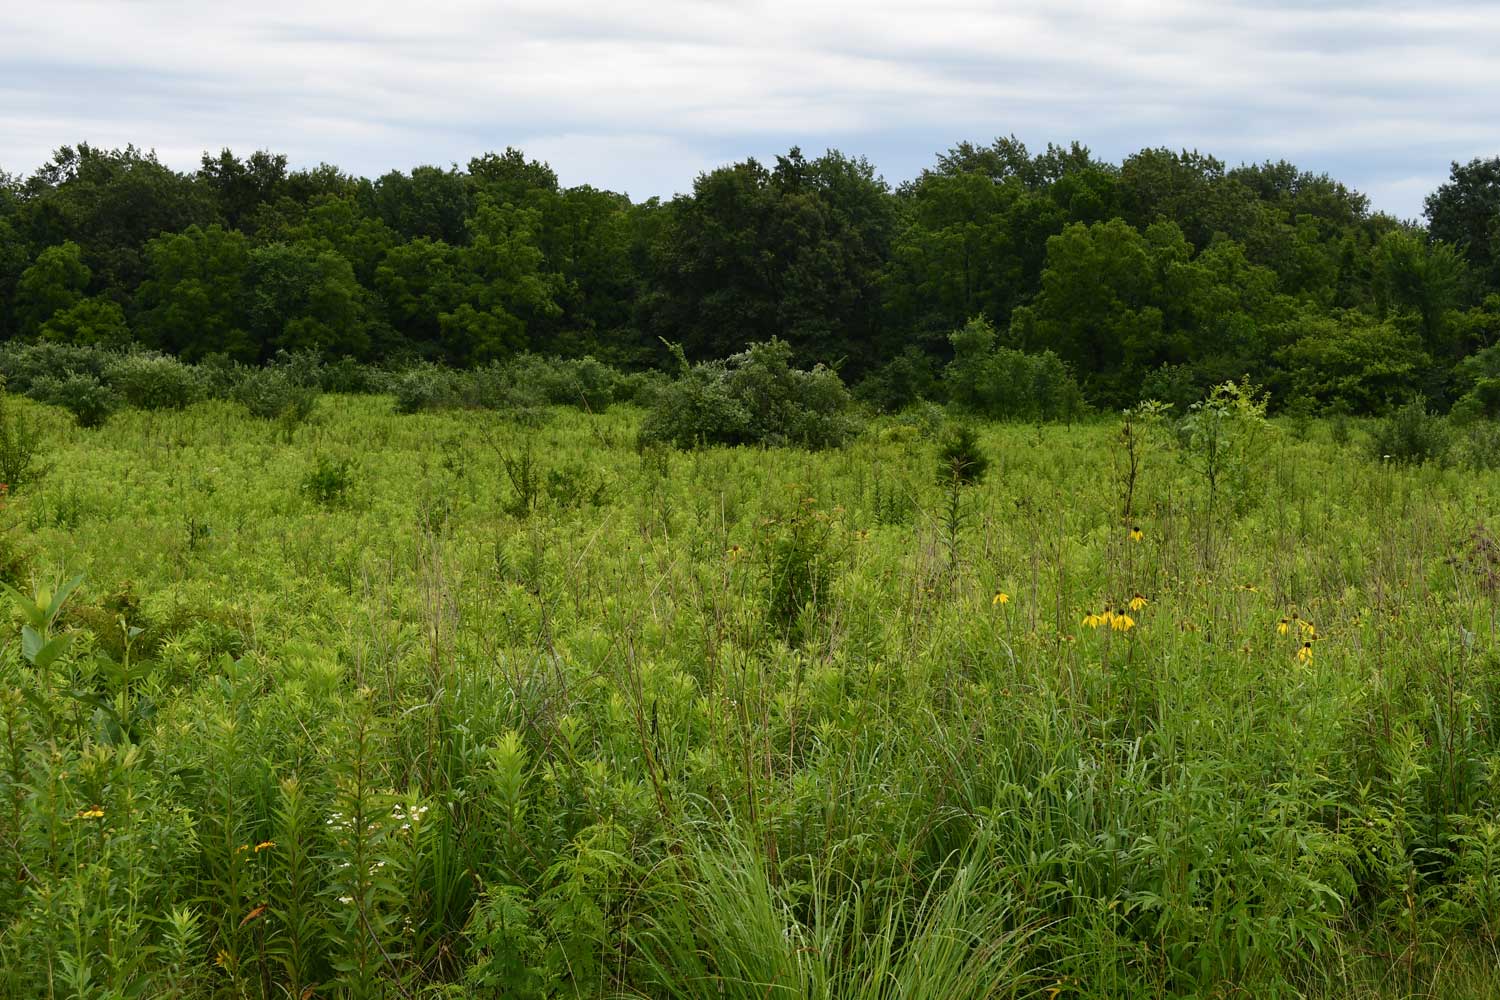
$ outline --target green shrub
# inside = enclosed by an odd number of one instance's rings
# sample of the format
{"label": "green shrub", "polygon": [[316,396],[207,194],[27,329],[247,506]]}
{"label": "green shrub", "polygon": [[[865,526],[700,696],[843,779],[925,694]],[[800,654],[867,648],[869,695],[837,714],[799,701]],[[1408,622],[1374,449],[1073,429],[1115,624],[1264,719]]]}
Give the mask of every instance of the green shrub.
{"label": "green shrub", "polygon": [[748,350],[724,360],[687,366],[679,378],[658,392],[639,432],[642,443],[665,442],[684,449],[700,444],[757,444],[818,449],[840,446],[857,430],[852,414],[852,398],[835,371],[819,365],[810,371],[791,368],[792,349],[784,342],[775,339],[751,345]]}
{"label": "green shrub", "polygon": [[856,398],[882,412],[896,413],[921,401],[941,400],[944,390],[934,359],[916,347],[908,347],[903,353],[874,371],[856,386],[854,393]]}
{"label": "green shrub", "polygon": [[995,419],[1037,421],[1074,420],[1085,412],[1082,391],[1062,360],[1049,350],[1034,355],[996,345],[996,332],[987,319],[980,315],[950,336],[955,356],[945,370],[944,379],[950,401],[959,409]]}
{"label": "green shrub", "polygon": [[304,421],[315,407],[320,394],[317,388],[301,381],[299,372],[284,366],[275,366],[262,369],[248,369],[231,391],[232,398],[243,405],[253,416],[295,424]]}
{"label": "green shrub", "polygon": [[0,375],[0,484],[4,484],[6,493],[16,492],[40,476],[42,470],[37,460],[41,451],[40,430],[36,422],[14,408],[11,396],[7,393],[5,379]]}
{"label": "green shrub", "polygon": [[16,341],[0,344],[0,372],[12,392],[29,395],[34,382],[38,379],[50,377],[59,378],[75,373],[101,377],[112,355],[94,348],[48,341],[32,344]]}
{"label": "green shrub", "polygon": [[941,484],[973,485],[982,481],[988,470],[989,460],[980,447],[976,431],[970,426],[962,425],[955,428],[946,435],[939,448],[937,470],[937,481]]}
{"label": "green shrub", "polygon": [[388,389],[395,398],[395,411],[404,414],[451,408],[459,404],[460,396],[457,375],[450,370],[437,365],[425,364],[408,368],[392,376]]}
{"label": "green shrub", "polygon": [[347,502],[354,484],[354,462],[349,459],[332,459],[326,456],[319,456],[315,465],[305,476],[301,486],[302,492],[319,505],[327,507],[339,505]]}
{"label": "green shrub", "polygon": [[1375,427],[1370,446],[1374,458],[1399,464],[1419,464],[1430,461],[1443,461],[1451,444],[1451,434],[1447,422],[1440,416],[1428,411],[1425,401],[1418,399],[1400,407]]}
{"label": "green shrub", "polygon": [[104,381],[121,396],[127,405],[146,410],[183,409],[202,396],[197,370],[171,356],[141,353],[125,355],[113,360],[104,373]]}
{"label": "green shrub", "polygon": [[95,428],[103,425],[114,412],[120,408],[122,402],[118,394],[96,376],[84,373],[72,373],[62,377],[46,376],[33,381],[31,398],[64,408],[73,415],[78,426],[85,428]]}

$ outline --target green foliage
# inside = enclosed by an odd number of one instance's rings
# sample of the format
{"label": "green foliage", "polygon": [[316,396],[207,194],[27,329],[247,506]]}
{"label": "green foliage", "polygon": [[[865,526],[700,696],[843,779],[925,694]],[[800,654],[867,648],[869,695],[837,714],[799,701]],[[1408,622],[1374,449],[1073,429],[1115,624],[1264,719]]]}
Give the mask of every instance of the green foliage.
{"label": "green foliage", "polygon": [[316,406],[320,393],[316,385],[308,385],[291,366],[280,365],[246,371],[232,390],[232,397],[257,418],[281,422],[289,426],[294,426],[306,420]]}
{"label": "green foliage", "polygon": [[7,382],[0,376],[0,483],[4,483],[8,493],[20,491],[40,476],[44,470],[40,461],[43,451],[40,428],[36,421],[17,408],[7,390]]}
{"label": "green foliage", "polygon": [[996,331],[984,316],[970,319],[965,327],[950,334],[955,356],[944,372],[944,384],[952,404],[965,411],[994,419],[1042,421],[1060,420],[1071,421],[1082,415],[1084,409],[1082,393],[1060,359],[1050,351],[1029,355],[1017,350],[996,346]]}
{"label": "green foliage", "polygon": [[836,373],[820,365],[809,371],[791,367],[792,349],[785,342],[775,340],[751,345],[749,350],[720,362],[702,363],[686,368],[672,385],[660,388],[641,426],[640,440],[644,443],[662,442],[682,449],[704,444],[757,444],[821,449],[840,446],[855,433],[851,396]]}
{"label": "green foliage", "polygon": [[1441,462],[1446,456],[1451,443],[1451,433],[1445,419],[1429,411],[1424,400],[1416,399],[1399,408],[1375,426],[1368,446],[1374,459],[1402,464],[1420,464],[1426,462]]}
{"label": "green foliage", "polygon": [[347,458],[335,459],[328,456],[319,456],[315,465],[305,476],[301,486],[302,492],[319,505],[329,507],[344,504],[349,500],[355,483],[355,470],[353,460]]}
{"label": "green foliage", "polygon": [[[631,449],[640,410],[555,408],[542,429],[466,412],[393,415],[388,400],[348,397],[288,444],[271,444],[243,409],[214,400],[48,440],[54,471],[0,508],[0,527],[20,526],[42,582],[64,557],[89,575],[62,587],[15,583],[0,679],[0,864],[26,891],[0,894],[0,993],[162,995],[394,995],[947,997],[952,996],[1360,996],[1492,993],[1496,857],[1491,633],[1500,554],[1478,516],[1500,496],[1493,469],[1378,465],[1331,447],[1316,417],[1304,438],[1254,431],[1254,503],[1233,518],[1207,510],[1200,459],[1166,463],[1163,407],[1134,407],[1123,424],[973,428],[1005,476],[978,489],[934,481],[936,444],[902,418],[881,418],[839,452]],[[1119,529],[1130,426],[1139,461],[1130,535]],[[1262,398],[1239,383],[1211,395],[1208,406],[1258,415]],[[318,366],[284,358],[289,381],[316,381]],[[1212,559],[1194,542],[1212,526]]]}
{"label": "green foliage", "polygon": [[119,357],[106,368],[103,378],[122,398],[128,406],[146,410],[181,410],[197,400],[202,396],[201,384],[197,371],[171,356],[142,353],[133,353]]}
{"label": "green foliage", "polygon": [[968,425],[958,425],[946,434],[939,445],[936,480],[941,484],[975,485],[983,481],[989,466],[989,460],[979,445],[978,435],[974,428]]}
{"label": "green foliage", "polygon": [[64,408],[73,415],[78,426],[85,428],[95,428],[103,425],[121,406],[121,398],[114,390],[92,374],[70,373],[64,376],[44,376],[34,380],[30,394],[34,399]]}

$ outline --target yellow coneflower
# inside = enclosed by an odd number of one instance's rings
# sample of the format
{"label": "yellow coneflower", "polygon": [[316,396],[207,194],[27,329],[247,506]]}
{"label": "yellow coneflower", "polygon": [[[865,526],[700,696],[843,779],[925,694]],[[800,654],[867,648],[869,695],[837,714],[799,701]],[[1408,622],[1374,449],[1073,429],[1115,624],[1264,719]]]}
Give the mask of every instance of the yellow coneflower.
{"label": "yellow coneflower", "polygon": [[992,606],[1008,604],[1010,599],[1008,594],[1002,591],[997,591],[992,599]]}
{"label": "yellow coneflower", "polygon": [[1300,624],[1302,634],[1309,639],[1316,638],[1316,630],[1314,624],[1304,619]]}
{"label": "yellow coneflower", "polygon": [[1098,613],[1090,612],[1083,617],[1082,625],[1089,627],[1098,627],[1106,623],[1106,616]]}
{"label": "yellow coneflower", "polygon": [[1137,543],[1141,542],[1144,536],[1142,529],[1138,526],[1134,526],[1130,529],[1129,536],[1130,541]]}
{"label": "yellow coneflower", "polygon": [[743,551],[742,547],[736,544],[737,545],[731,545],[726,551],[727,557],[732,560],[737,559],[741,556]]}
{"label": "yellow coneflower", "polygon": [[1123,614],[1117,614],[1112,616],[1110,622],[1110,626],[1113,630],[1121,632],[1126,632],[1135,626],[1135,621],[1129,615]]}
{"label": "yellow coneflower", "polygon": [[1299,662],[1309,662],[1313,657],[1312,644],[1310,641],[1304,641],[1302,645],[1298,650],[1296,655]]}
{"label": "yellow coneflower", "polygon": [[229,970],[234,962],[228,950],[220,949],[215,956],[214,962],[218,967]]}
{"label": "yellow coneflower", "polygon": [[1290,621],[1287,617],[1282,617],[1277,625],[1276,630],[1278,634],[1283,635],[1287,634],[1289,629]]}
{"label": "yellow coneflower", "polygon": [[91,808],[79,811],[75,817],[79,819],[97,819],[102,818],[105,814],[103,809],[96,805]]}
{"label": "yellow coneflower", "polygon": [[1135,593],[1128,604],[1128,608],[1133,611],[1139,611],[1145,607],[1150,602],[1139,593]]}

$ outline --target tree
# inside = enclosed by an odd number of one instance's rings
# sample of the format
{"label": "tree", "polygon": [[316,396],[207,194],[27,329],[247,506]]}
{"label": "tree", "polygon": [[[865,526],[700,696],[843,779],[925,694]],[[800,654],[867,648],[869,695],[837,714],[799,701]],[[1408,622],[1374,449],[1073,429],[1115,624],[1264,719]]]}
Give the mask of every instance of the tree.
{"label": "tree", "polygon": [[1419,232],[1394,231],[1382,238],[1375,248],[1373,269],[1375,297],[1380,317],[1403,309],[1413,311],[1420,319],[1426,350],[1436,355],[1455,354],[1462,346],[1454,336],[1450,314],[1457,306],[1467,277],[1464,259],[1452,244],[1428,242]]}
{"label": "tree", "polygon": [[137,326],[142,338],[157,349],[179,355],[187,360],[196,360],[219,352],[244,362],[256,362],[262,351],[249,332],[248,299],[250,276],[250,242],[242,233],[213,225],[207,227],[189,226],[184,232],[160,236],[146,244],[145,254],[148,276],[136,292]]}
{"label": "tree", "polygon": [[133,340],[124,312],[118,303],[103,297],[83,298],[67,308],[56,311],[39,329],[40,339],[82,346],[116,349],[126,347]]}
{"label": "tree", "polygon": [[348,262],[326,243],[277,243],[252,249],[248,254],[250,286],[246,316],[250,332],[264,359],[277,351],[310,351],[331,358],[344,356],[365,357],[370,343],[364,321],[362,291]]}
{"label": "tree", "polygon": [[47,247],[21,275],[16,289],[17,317],[20,333],[24,336],[34,336],[55,313],[71,308],[82,299],[90,281],[90,269],[83,263],[81,248],[70,240],[54,246]]}
{"label": "tree", "polygon": [[1453,161],[1450,170],[1450,179],[1425,199],[1424,208],[1430,237],[1459,247],[1489,289],[1500,290],[1500,155],[1487,160],[1476,158],[1463,165]]}

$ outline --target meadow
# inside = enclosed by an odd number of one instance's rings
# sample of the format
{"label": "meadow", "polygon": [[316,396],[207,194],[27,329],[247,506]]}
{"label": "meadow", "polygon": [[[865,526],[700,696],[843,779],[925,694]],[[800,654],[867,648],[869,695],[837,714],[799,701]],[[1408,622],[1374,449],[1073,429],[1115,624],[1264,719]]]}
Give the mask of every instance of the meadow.
{"label": "meadow", "polygon": [[1496,997],[1500,985],[1500,472],[1383,462],[1369,453],[1360,421],[1272,421],[1213,486],[1164,429],[1123,440],[1119,415],[1057,425],[979,424],[988,473],[973,486],[944,481],[932,415],[876,418],[842,449],[637,447],[640,409],[550,409],[537,421],[459,409],[398,415],[389,396],[328,395],[301,426],[256,419],[223,399],[171,411],[122,410],[95,430],[24,398],[8,404],[41,423],[43,476],[11,487],[0,512],[0,573],[15,589],[4,622],[0,690],[0,997],[629,997],[748,998]]}

